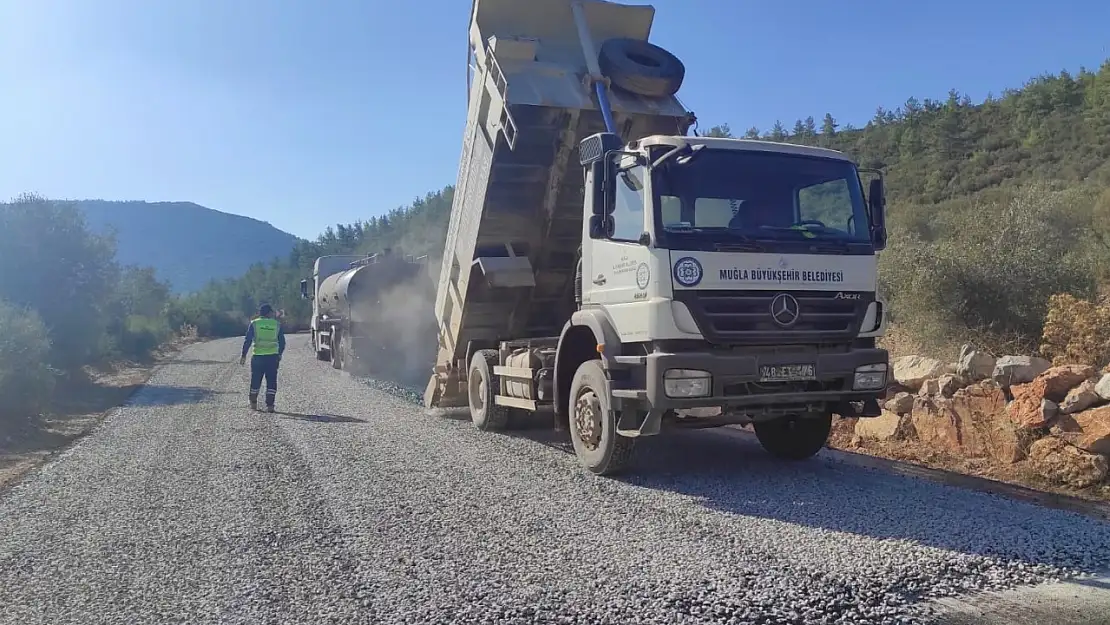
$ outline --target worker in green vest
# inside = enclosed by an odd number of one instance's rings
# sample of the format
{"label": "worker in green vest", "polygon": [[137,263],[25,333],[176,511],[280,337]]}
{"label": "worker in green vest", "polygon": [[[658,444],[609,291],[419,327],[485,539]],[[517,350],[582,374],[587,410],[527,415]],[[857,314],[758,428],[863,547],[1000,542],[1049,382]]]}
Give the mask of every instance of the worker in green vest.
{"label": "worker in green vest", "polygon": [[284,333],[279,321],[275,318],[273,308],[268,304],[261,304],[259,311],[259,316],[252,320],[247,329],[239,365],[244,365],[248,352],[253,344],[253,355],[251,361],[251,378],[249,394],[249,401],[252,409],[258,409],[257,401],[263,378],[266,382],[265,406],[267,412],[274,413],[277,388],[277,375],[280,361],[286,345]]}

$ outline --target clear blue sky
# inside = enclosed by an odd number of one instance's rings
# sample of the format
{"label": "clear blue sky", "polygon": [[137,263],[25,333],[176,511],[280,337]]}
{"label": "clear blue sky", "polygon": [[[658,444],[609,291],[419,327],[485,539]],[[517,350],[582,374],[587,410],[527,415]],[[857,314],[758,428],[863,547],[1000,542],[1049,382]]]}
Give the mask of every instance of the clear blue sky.
{"label": "clear blue sky", "polygon": [[[406,204],[414,197],[455,182],[465,111],[464,43],[470,2],[463,0],[59,0],[1,0],[0,15],[0,198],[30,190],[53,198],[184,200],[264,220],[300,236],[313,237],[329,224],[346,223]],[[878,106],[897,107],[909,96],[942,98],[952,86],[978,100],[1044,72],[1096,67],[1110,55],[1110,2],[1103,0],[1032,1],[972,0],[919,2],[792,0],[658,0],[653,40],[677,54],[687,65],[687,79],[680,96],[706,127],[725,121],[738,131],[831,112],[840,123],[864,124]]]}

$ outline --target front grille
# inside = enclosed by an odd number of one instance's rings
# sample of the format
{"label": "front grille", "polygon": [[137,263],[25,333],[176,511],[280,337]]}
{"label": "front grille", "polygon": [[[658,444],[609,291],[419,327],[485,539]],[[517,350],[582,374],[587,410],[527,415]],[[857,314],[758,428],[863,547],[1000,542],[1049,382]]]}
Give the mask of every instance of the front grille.
{"label": "front grille", "polygon": [[741,382],[726,384],[723,388],[723,393],[730,396],[739,395],[765,395],[774,394],[840,391],[845,389],[845,379],[840,378],[830,380],[814,381],[761,383],[751,382]]}
{"label": "front grille", "polygon": [[[856,335],[869,305],[874,299],[874,293],[852,293],[860,299],[837,298],[838,292],[812,291],[739,291],[692,290],[674,292],[674,299],[686,305],[703,335],[708,341],[718,344],[745,345],[832,342],[849,340]],[[776,322],[772,315],[771,305],[780,294],[792,296],[797,302],[797,316],[794,322],[786,326]]]}

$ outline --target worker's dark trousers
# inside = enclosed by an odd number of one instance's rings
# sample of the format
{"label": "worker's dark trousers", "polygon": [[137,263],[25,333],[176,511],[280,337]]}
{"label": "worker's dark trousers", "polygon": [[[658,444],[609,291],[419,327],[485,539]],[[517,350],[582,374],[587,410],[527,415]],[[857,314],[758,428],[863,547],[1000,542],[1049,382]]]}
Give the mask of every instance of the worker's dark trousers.
{"label": "worker's dark trousers", "polygon": [[265,405],[274,407],[277,389],[277,376],[279,365],[279,355],[253,355],[251,361],[251,379],[249,395],[251,404],[256,403],[263,379],[265,377],[266,385]]}

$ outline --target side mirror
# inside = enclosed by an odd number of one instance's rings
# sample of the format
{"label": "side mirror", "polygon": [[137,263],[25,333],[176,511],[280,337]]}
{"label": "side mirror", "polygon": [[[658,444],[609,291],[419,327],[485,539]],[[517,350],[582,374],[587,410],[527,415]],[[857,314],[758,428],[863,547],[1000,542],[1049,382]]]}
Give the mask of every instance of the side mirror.
{"label": "side mirror", "polygon": [[882,178],[872,179],[869,186],[868,202],[871,221],[871,237],[874,247],[878,251],[885,249],[887,241],[887,231],[885,223],[885,190]]}
{"label": "side mirror", "polygon": [[875,178],[870,181],[868,199],[871,206],[873,207],[885,208],[885,190],[883,180],[880,178]]}
{"label": "side mirror", "polygon": [[310,299],[308,291],[308,281],[303,278],[300,282],[300,293],[302,299]]}
{"label": "side mirror", "polygon": [[611,238],[615,230],[615,222],[611,215],[592,215],[589,220],[589,235],[591,239],[606,239]]}

